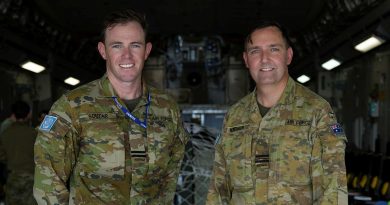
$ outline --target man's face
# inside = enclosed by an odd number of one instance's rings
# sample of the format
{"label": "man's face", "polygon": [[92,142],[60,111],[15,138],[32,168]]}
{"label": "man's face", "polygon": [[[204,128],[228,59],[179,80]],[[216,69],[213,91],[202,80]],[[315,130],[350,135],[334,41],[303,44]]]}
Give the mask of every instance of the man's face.
{"label": "man's face", "polygon": [[252,42],[248,42],[246,51],[244,51],[243,56],[246,66],[249,70],[249,71],[257,86],[274,85],[279,85],[288,81],[288,68],[287,66],[291,63],[293,54],[292,49],[289,47],[288,49],[280,31],[277,27],[267,27],[265,28],[259,29],[253,32],[251,36]]}
{"label": "man's face", "polygon": [[146,43],[144,31],[138,22],[133,21],[122,24],[117,24],[107,29],[105,35],[105,42],[98,42],[98,48],[99,52],[105,61],[106,59],[107,75],[112,83],[140,83],[142,76],[142,70],[144,66],[144,62],[147,58],[150,52],[152,47],[151,43]]}

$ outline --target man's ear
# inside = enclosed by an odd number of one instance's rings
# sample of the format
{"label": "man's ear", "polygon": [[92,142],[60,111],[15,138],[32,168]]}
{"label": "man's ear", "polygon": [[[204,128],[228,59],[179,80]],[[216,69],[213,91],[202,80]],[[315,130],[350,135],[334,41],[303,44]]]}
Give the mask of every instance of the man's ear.
{"label": "man's ear", "polygon": [[247,61],[248,55],[247,57],[247,52],[244,51],[243,53],[243,57],[245,64],[246,67],[249,68],[248,65]]}
{"label": "man's ear", "polygon": [[97,47],[100,54],[105,61],[107,59],[105,50],[105,46],[103,42],[99,42]]}
{"label": "man's ear", "polygon": [[292,63],[293,55],[293,50],[290,46],[287,50],[287,65],[290,65],[291,61]]}
{"label": "man's ear", "polygon": [[148,57],[151,51],[152,47],[152,43],[151,42],[147,42],[149,43],[146,43],[145,54],[144,60],[146,60]]}

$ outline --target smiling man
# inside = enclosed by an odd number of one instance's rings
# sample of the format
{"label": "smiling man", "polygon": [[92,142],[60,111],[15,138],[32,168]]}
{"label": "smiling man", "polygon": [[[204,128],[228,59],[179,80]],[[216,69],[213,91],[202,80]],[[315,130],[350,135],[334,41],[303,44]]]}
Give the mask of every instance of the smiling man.
{"label": "smiling man", "polygon": [[142,15],[131,10],[126,10],[113,13],[107,16],[102,34],[102,41],[98,43],[98,51],[106,62],[106,74],[101,78],[68,92],[55,102],[50,111],[41,124],[35,146],[35,165],[34,196],[39,204],[135,204],[139,205],[148,204],[172,204],[174,196],[180,166],[188,136],[183,127],[180,117],[180,112],[176,103],[163,92],[145,84],[142,79],[142,72],[144,64],[152,49],[152,44],[146,41],[147,29],[146,21]]}
{"label": "smiling man", "polygon": [[246,39],[243,57],[251,76],[256,84],[256,89],[251,93],[232,106],[225,117],[222,134],[216,147],[214,169],[207,200],[208,205],[225,205],[229,204],[240,205],[291,204],[309,205],[318,204],[348,204],[344,152],[346,139],[342,128],[337,122],[334,114],[329,104],[322,98],[293,80],[288,73],[288,65],[292,62],[293,52],[283,28],[279,24],[271,22],[263,22],[252,30]]}

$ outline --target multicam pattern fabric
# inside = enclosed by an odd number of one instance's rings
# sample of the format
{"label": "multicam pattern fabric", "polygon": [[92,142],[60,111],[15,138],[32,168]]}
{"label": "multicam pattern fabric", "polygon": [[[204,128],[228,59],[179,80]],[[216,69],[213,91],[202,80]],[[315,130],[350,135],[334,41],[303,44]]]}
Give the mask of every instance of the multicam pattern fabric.
{"label": "multicam pattern fabric", "polygon": [[[112,98],[115,94],[106,74],[100,79],[80,87],[62,96],[53,106],[49,115],[58,117],[50,131],[40,130],[35,145],[35,161],[36,165],[35,174],[34,195],[39,204],[110,204],[114,205],[127,204],[135,205],[172,204],[181,162],[183,157],[185,144],[189,138],[182,125],[178,106],[171,98],[152,87],[144,86],[142,99],[131,113],[143,122],[145,115],[148,92],[151,97],[147,119],[147,130],[126,117],[122,111],[117,107]],[[124,106],[124,102],[119,101]]]}
{"label": "multicam pattern fabric", "polygon": [[[346,137],[338,124],[329,104],[323,99],[306,88],[295,82],[290,78],[283,94],[278,103],[268,111],[264,118],[260,114],[257,104],[255,91],[232,106],[225,118],[223,132],[220,141],[216,146],[215,164],[206,204],[213,205],[221,204],[248,205],[283,204],[298,204],[302,205],[323,204],[348,204],[346,174],[344,158]],[[334,127],[340,128],[336,132]]]}

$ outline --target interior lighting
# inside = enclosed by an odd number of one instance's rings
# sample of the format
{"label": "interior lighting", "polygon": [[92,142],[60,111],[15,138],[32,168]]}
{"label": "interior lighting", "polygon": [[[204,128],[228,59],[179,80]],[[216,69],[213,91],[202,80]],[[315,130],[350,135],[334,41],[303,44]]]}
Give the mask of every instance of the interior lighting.
{"label": "interior lighting", "polygon": [[80,83],[81,82],[77,79],[72,77],[68,77],[68,78],[64,80],[64,82],[70,85],[74,86]]}
{"label": "interior lighting", "polygon": [[354,47],[357,50],[364,53],[374,48],[379,46],[385,42],[385,40],[377,36],[373,35],[372,36],[363,41]]}
{"label": "interior lighting", "polygon": [[25,63],[21,65],[21,67],[27,70],[31,71],[35,73],[39,73],[45,70],[45,67],[35,63],[31,61],[29,61],[25,62]]}
{"label": "interior lighting", "polygon": [[310,79],[311,78],[305,75],[301,75],[301,76],[297,78],[297,81],[301,83],[305,83],[309,81]]}
{"label": "interior lighting", "polygon": [[341,64],[341,62],[333,58],[320,65],[325,69],[327,70],[331,70],[333,69]]}

